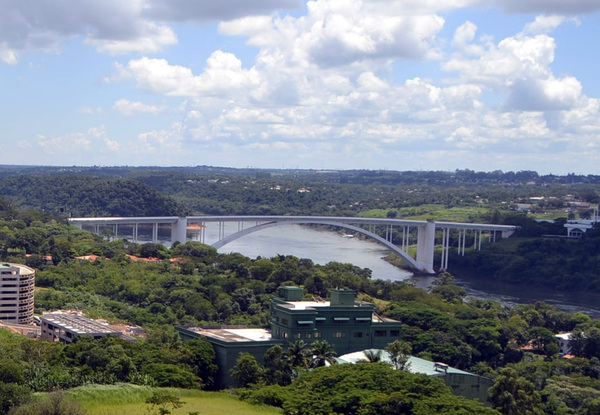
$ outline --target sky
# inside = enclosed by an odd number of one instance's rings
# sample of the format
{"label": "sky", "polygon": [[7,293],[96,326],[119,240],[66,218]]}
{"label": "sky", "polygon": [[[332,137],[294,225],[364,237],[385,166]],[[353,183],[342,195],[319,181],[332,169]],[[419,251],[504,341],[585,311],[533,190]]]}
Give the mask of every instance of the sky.
{"label": "sky", "polygon": [[600,0],[219,0],[0,0],[0,155],[2,164],[71,166],[187,166],[206,165],[243,168],[438,170],[514,171],[534,170],[542,174],[600,174]]}

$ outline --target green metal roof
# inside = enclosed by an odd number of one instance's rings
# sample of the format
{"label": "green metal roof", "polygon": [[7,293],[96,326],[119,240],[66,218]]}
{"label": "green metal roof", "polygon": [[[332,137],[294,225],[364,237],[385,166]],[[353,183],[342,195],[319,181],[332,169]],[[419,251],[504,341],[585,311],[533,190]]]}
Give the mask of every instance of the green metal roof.
{"label": "green metal roof", "polygon": [[[431,376],[443,376],[446,374],[460,374],[473,376],[477,376],[477,375],[448,366],[447,370],[435,369],[436,362],[434,362],[413,356],[410,356],[408,360],[409,365],[408,372],[424,374]],[[339,359],[348,363],[356,363],[360,361],[367,361],[364,351],[360,351],[339,356]],[[388,353],[382,349],[367,349],[375,352],[380,351],[381,353],[381,361],[392,364]]]}

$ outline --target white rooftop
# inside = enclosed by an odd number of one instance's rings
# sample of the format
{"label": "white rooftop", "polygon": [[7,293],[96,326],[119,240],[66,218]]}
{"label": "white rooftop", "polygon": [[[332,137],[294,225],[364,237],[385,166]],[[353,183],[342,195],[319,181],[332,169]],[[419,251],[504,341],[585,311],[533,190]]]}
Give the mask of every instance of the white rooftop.
{"label": "white rooftop", "polygon": [[287,304],[292,305],[294,309],[301,310],[305,310],[306,308],[323,307],[329,307],[330,305],[330,301],[326,301],[325,300],[321,301],[288,301],[284,304]]}
{"label": "white rooftop", "polygon": [[270,330],[259,328],[205,328],[198,327],[194,328],[190,328],[190,330],[202,335],[220,340],[231,342],[262,341],[268,341],[272,339]]}

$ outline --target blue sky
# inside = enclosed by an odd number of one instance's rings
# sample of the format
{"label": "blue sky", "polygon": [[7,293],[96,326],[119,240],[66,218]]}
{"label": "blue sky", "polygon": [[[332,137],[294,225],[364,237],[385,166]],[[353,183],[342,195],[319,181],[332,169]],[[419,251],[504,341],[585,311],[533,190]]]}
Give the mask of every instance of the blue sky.
{"label": "blue sky", "polygon": [[62,165],[208,165],[236,167],[332,169],[449,170],[469,168],[484,171],[536,170],[541,173],[600,174],[600,44],[600,0],[319,0],[223,0],[216,2],[181,0],[89,0],[37,1],[0,0],[0,149],[4,164]]}

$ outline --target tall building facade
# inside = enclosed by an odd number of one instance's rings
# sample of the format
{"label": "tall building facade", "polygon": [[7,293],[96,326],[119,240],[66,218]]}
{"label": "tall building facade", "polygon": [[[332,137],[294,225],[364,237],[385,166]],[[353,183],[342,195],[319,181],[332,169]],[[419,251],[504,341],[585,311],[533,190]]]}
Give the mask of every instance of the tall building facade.
{"label": "tall building facade", "polygon": [[6,323],[21,324],[33,324],[34,306],[35,272],[33,269],[23,265],[4,263],[0,265],[0,319]]}

